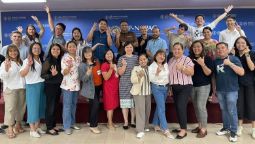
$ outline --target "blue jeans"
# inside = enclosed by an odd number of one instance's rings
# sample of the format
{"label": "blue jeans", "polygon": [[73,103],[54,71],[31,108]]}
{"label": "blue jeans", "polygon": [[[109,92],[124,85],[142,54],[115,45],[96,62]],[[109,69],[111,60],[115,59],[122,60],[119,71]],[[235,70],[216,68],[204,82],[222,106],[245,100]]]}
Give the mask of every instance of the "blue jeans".
{"label": "blue jeans", "polygon": [[237,111],[237,107],[238,91],[228,92],[221,92],[217,91],[217,95],[220,105],[220,106],[222,113],[223,124],[223,128],[230,130],[230,131],[235,133],[237,132],[238,120]]}
{"label": "blue jeans", "polygon": [[62,89],[63,97],[63,127],[66,131],[66,129],[70,129],[70,128],[75,122],[76,107],[78,94],[78,91],[70,91]]}
{"label": "blue jeans", "polygon": [[156,126],[160,126],[162,130],[168,130],[167,120],[166,119],[165,108],[165,104],[167,96],[168,87],[166,86],[167,87],[160,86],[153,84],[151,84],[152,93],[154,97],[156,104],[156,108],[155,110],[152,124]]}

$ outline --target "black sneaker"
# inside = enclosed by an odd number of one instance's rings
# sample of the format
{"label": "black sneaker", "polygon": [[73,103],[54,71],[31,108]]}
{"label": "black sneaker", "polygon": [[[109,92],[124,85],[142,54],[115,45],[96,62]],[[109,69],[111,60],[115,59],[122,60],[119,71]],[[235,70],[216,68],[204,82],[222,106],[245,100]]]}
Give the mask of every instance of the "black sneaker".
{"label": "black sneaker", "polygon": [[229,134],[229,130],[225,129],[227,128],[223,128],[215,133],[220,136],[227,134],[228,132]]}
{"label": "black sneaker", "polygon": [[237,141],[237,137],[236,133],[232,132],[230,132],[230,134],[229,141],[232,142],[236,142]]}
{"label": "black sneaker", "polygon": [[0,133],[6,134],[5,133],[5,132],[1,127],[0,129]]}

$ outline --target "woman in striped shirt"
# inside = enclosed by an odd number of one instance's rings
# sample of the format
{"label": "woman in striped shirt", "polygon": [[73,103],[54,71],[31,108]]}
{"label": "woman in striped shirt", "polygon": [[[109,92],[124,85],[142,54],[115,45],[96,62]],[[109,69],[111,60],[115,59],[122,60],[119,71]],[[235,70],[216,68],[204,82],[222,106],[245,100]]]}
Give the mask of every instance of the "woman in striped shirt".
{"label": "woman in striped shirt", "polygon": [[181,128],[180,130],[173,130],[173,132],[178,132],[176,139],[181,139],[187,136],[186,130],[187,128],[187,114],[186,116],[187,110],[188,98],[191,94],[192,90],[192,84],[193,84],[192,80],[192,76],[194,73],[194,65],[191,59],[187,56],[183,55],[184,51],[183,45],[180,43],[175,43],[173,46],[173,57],[170,59],[169,64],[169,74],[170,90],[173,94],[173,96],[177,113],[178,120]]}

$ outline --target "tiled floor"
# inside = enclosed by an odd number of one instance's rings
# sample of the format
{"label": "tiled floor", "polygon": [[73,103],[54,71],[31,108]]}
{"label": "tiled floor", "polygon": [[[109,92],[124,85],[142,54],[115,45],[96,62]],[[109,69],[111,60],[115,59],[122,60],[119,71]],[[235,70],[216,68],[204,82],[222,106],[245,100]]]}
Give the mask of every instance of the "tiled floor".
{"label": "tiled floor", "polygon": [[[30,137],[28,131],[30,129],[26,128],[27,132],[20,134],[14,139],[8,139],[6,135],[0,134],[0,144],[226,144],[230,143],[227,136],[215,136],[215,132],[221,128],[221,124],[208,124],[208,134],[205,138],[199,139],[195,137],[196,136],[189,131],[197,126],[193,124],[188,124],[188,136],[182,140],[172,140],[168,139],[159,132],[155,133],[154,131],[147,132],[142,139],[137,139],[135,129],[131,128],[125,131],[120,127],[115,130],[108,130],[105,124],[100,124],[100,129],[102,130],[102,134],[94,134],[90,132],[88,127],[84,123],[79,125],[83,128],[80,130],[76,130],[72,135],[68,135],[61,133],[57,136],[44,135],[40,138],[34,138]],[[255,139],[251,139],[251,125],[246,124],[244,127],[243,135],[238,138],[238,142],[235,144],[255,144]],[[179,126],[176,124],[169,124],[170,130]]]}

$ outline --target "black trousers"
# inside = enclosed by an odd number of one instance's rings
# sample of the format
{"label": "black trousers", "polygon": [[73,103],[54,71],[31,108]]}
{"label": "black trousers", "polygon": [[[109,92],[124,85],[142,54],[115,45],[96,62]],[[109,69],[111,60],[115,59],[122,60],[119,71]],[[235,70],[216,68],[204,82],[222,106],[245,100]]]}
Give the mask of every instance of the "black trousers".
{"label": "black trousers", "polygon": [[188,101],[192,91],[192,85],[172,85],[172,89],[174,102],[177,114],[177,116],[180,126],[181,129],[187,129],[187,107]]}
{"label": "black trousers", "polygon": [[255,101],[255,92],[254,85],[245,86],[241,85],[239,85],[238,98],[237,102],[238,118],[241,119],[247,119],[253,121],[255,120],[255,107],[254,109]]}
{"label": "black trousers", "polygon": [[46,119],[45,117],[46,121],[47,130],[50,130],[56,127],[56,122],[57,108],[59,105],[60,97],[61,93],[60,84],[55,84],[45,83],[45,87],[46,103],[46,115],[45,113]]}
{"label": "black trousers", "polygon": [[89,99],[89,117],[90,127],[97,127],[98,123],[99,110],[100,104],[100,94],[102,87],[100,86],[95,86],[95,92],[94,99]]}

